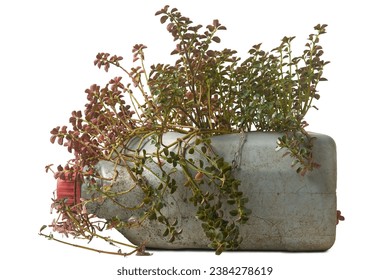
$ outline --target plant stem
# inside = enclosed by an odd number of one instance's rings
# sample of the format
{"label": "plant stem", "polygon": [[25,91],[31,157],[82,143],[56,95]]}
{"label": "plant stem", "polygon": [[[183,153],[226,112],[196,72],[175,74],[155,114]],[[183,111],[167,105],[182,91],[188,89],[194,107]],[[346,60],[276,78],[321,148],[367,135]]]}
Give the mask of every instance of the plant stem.
{"label": "plant stem", "polygon": [[[49,235],[42,233],[40,233],[38,234],[44,237],[45,237],[50,240],[53,240],[62,244],[64,244],[79,248],[84,249],[95,252],[104,254],[115,255],[128,256],[134,254],[136,251],[137,253],[138,247],[133,246],[136,248],[132,251],[128,253],[123,253],[119,251],[118,252],[112,251],[101,250],[73,243],[64,241],[56,238],[51,235]],[[130,247],[132,247],[127,244],[126,245]]]}

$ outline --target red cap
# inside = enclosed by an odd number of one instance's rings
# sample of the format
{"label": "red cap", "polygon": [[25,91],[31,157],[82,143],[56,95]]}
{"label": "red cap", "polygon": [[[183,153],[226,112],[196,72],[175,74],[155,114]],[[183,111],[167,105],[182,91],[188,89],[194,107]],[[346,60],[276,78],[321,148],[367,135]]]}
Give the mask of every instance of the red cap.
{"label": "red cap", "polygon": [[57,198],[58,200],[63,199],[67,199],[66,204],[71,206],[79,203],[80,201],[80,192],[81,194],[80,181],[78,180],[73,179],[78,177],[77,176],[77,175],[72,179],[65,179],[65,180],[58,178],[57,181]]}

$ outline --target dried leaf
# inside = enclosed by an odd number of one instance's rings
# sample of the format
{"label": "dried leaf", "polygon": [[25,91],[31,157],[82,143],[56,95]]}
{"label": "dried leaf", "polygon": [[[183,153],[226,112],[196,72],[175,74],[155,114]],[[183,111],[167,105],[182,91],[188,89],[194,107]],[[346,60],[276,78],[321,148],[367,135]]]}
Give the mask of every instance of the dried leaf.
{"label": "dried leaf", "polygon": [[198,172],[195,176],[195,180],[199,182],[200,181],[203,179],[204,175],[204,173],[200,172]]}

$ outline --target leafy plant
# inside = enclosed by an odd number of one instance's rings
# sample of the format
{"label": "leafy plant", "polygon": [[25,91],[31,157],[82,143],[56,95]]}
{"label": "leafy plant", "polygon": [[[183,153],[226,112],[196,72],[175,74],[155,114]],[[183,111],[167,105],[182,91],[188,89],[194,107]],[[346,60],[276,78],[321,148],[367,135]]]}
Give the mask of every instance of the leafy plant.
{"label": "leafy plant", "polygon": [[[211,141],[211,136],[232,133],[245,133],[251,131],[275,131],[285,133],[278,141],[278,148],[284,148],[294,159],[294,164],[301,175],[320,166],[312,158],[313,138],[305,130],[307,124],[304,118],[309,109],[315,107],[312,102],[320,97],[317,91],[318,82],[327,80],[323,77],[323,68],[329,62],[322,60],[323,51],[319,43],[320,36],[326,32],[326,25],[315,25],[315,33],[310,35],[302,55],[293,57],[291,45],[294,37],[284,37],[279,46],[268,52],[263,50],[260,43],[249,49],[249,57],[242,62],[235,51],[230,49],[216,50],[211,47],[222,40],[216,34],[227,29],[216,20],[208,26],[196,25],[176,9],[166,6],[156,14],[172,36],[175,46],[171,54],[177,58],[174,64],[156,64],[151,66],[149,72],[144,65],[146,45],[138,44],[133,47],[133,66],[123,66],[122,57],[104,52],[97,54],[94,64],[108,72],[112,66],[123,70],[124,77],[113,77],[105,86],[93,85],[85,91],[87,100],[84,111],[72,111],[69,121],[71,126],[58,126],[51,131],[50,141],[66,147],[74,156],[69,162],[54,169],[49,165],[46,169],[54,172],[55,178],[68,179],[78,178],[94,196],[75,205],[68,205],[66,201],[55,199],[53,205],[61,217],[51,224],[52,230],[90,241],[94,238],[100,238],[112,244],[119,244],[97,233],[106,229],[139,226],[147,219],[157,221],[166,227],[164,234],[169,242],[173,242],[182,231],[174,218],[165,215],[166,197],[175,193],[178,188],[188,187],[191,191],[190,201],[197,209],[195,214],[200,221],[212,248],[219,254],[223,251],[237,249],[242,239],[239,233],[240,225],[249,219],[251,210],[245,207],[248,200],[240,190],[240,181],[234,177],[235,166],[214,152]],[[129,211],[142,211],[140,219],[123,221],[118,218],[102,221],[84,211],[89,204],[110,200]],[[124,168],[133,182],[127,190],[116,191],[114,187],[117,178],[104,178],[94,166],[101,161],[111,162],[115,169]],[[137,205],[122,205],[118,198],[136,189],[144,195]],[[182,133],[180,137],[171,143],[164,143],[163,134],[171,131]],[[186,182],[179,186],[175,178],[178,172],[185,174]],[[151,185],[145,177],[146,173],[158,179],[159,185]],[[143,244],[134,247],[132,252],[145,253]],[[150,141],[154,147],[152,152],[141,147]],[[52,233],[45,234],[42,227],[41,235],[57,240]],[[128,255],[120,250],[114,254]],[[222,209],[232,209],[227,213],[223,213]],[[134,148],[134,139],[138,143]]]}

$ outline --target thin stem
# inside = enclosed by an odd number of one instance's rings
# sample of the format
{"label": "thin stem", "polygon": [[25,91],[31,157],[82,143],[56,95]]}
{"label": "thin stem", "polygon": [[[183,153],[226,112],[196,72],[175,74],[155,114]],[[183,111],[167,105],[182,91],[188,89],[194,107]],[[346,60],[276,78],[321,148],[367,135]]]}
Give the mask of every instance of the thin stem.
{"label": "thin stem", "polygon": [[[92,251],[99,253],[113,255],[128,256],[133,254],[137,252],[138,251],[138,247],[134,246],[133,248],[135,248],[134,250],[128,253],[124,253],[119,251],[115,252],[116,251],[111,251],[101,250],[85,246],[69,242],[64,241],[56,238],[54,236],[45,234],[40,232],[39,235],[45,237],[50,240],[53,240],[62,244],[70,245],[71,246]],[[127,244],[125,244],[126,246],[131,247],[133,247]]]}

